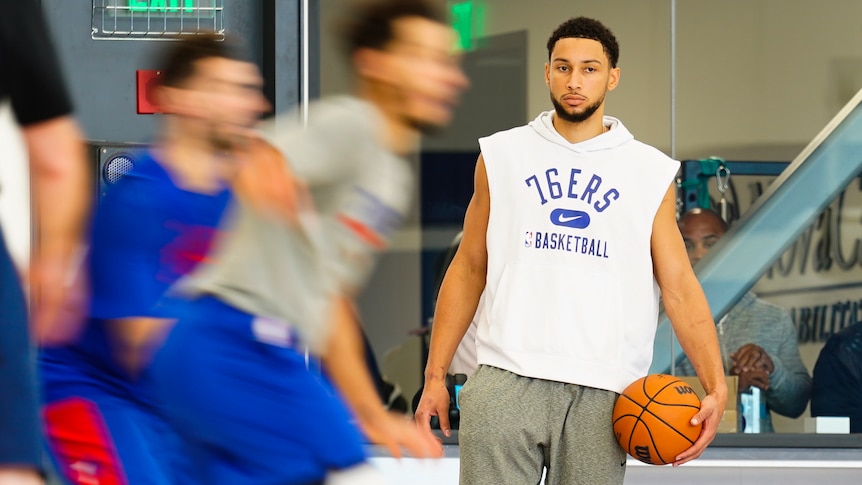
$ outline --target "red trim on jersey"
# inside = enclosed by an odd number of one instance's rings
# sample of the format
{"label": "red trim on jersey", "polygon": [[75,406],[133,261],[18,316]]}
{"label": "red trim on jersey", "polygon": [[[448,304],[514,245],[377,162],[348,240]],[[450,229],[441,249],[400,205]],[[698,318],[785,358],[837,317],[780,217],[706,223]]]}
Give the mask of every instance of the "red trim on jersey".
{"label": "red trim on jersey", "polygon": [[96,405],[92,401],[74,397],[46,405],[44,411],[46,435],[62,473],[70,483],[77,485],[128,485],[128,483],[109,431]]}
{"label": "red trim on jersey", "polygon": [[381,237],[371,228],[359,221],[351,218],[343,214],[338,214],[338,220],[345,225],[364,241],[376,249],[381,250],[385,249],[387,245],[385,240]]}

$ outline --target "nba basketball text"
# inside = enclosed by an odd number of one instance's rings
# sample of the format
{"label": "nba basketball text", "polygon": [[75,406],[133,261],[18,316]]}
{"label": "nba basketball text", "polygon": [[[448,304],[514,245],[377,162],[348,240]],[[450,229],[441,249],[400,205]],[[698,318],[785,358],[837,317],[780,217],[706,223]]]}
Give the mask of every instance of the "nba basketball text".
{"label": "nba basketball text", "polygon": [[526,248],[553,250],[576,253],[603,258],[608,258],[607,247],[607,241],[569,234],[557,233],[552,233],[537,231],[526,231],[524,243]]}

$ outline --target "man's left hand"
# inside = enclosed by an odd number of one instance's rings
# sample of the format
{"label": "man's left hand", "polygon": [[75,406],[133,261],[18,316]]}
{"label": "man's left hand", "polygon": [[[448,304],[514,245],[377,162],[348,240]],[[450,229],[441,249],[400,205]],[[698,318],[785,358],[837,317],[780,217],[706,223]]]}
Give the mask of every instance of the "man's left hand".
{"label": "man's left hand", "polygon": [[702,422],[702,429],[699,437],[692,446],[678,455],[673,463],[673,466],[678,466],[695,459],[699,457],[707,447],[713,440],[717,431],[718,426],[723,415],[727,399],[727,391],[725,387],[723,393],[715,392],[707,394],[701,402],[701,406],[700,410],[691,420],[692,425],[696,425]]}

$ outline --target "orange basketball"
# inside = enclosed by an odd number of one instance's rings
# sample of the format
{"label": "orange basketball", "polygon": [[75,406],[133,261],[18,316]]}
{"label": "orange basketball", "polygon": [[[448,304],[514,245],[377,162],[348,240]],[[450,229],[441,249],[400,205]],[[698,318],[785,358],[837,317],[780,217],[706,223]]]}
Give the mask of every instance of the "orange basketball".
{"label": "orange basketball", "polygon": [[673,376],[661,374],[651,374],[634,382],[625,389],[618,399],[613,412],[613,429],[620,446],[635,458],[647,464],[662,465],[672,463],[677,455],[691,446],[699,436],[702,425],[692,426],[689,421],[700,410],[700,400],[691,386]]}

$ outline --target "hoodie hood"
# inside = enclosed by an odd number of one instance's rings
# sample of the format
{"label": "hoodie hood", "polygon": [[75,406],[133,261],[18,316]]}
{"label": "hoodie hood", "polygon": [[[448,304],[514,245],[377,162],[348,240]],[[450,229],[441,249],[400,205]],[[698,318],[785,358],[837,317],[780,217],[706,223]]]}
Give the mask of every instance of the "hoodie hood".
{"label": "hoodie hood", "polygon": [[608,116],[603,116],[603,124],[610,129],[601,135],[579,143],[571,143],[558,133],[553,124],[554,110],[542,113],[528,125],[539,135],[551,142],[579,153],[604,150],[614,148],[633,140],[633,136],[618,119]]}

